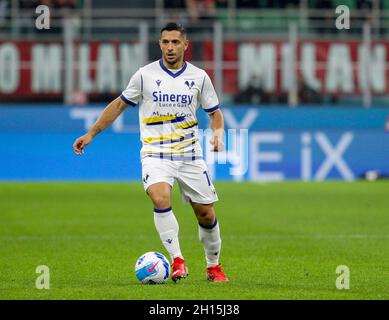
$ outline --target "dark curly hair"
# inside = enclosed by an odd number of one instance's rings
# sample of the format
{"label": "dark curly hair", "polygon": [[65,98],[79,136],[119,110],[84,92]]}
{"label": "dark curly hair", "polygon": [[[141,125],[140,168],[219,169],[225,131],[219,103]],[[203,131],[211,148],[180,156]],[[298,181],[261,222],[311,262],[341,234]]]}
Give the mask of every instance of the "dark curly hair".
{"label": "dark curly hair", "polygon": [[160,32],[162,35],[163,31],[178,31],[185,37],[187,33],[185,29],[181,24],[174,22],[168,22],[161,30]]}

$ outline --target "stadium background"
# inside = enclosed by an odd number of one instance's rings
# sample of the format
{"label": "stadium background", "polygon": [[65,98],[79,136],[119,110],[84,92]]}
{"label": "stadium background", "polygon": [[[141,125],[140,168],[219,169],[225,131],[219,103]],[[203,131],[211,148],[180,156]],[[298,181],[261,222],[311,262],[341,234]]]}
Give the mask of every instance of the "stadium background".
{"label": "stadium background", "polygon": [[[221,195],[220,212],[224,211],[226,262],[231,278],[240,279],[240,261],[247,261],[246,252],[266,253],[270,260],[261,265],[264,287],[224,287],[224,294],[197,290],[198,281],[182,295],[167,288],[172,299],[215,298],[350,298],[339,291],[334,292],[334,269],[345,260],[357,267],[362,259],[363,267],[356,276],[363,282],[352,298],[389,298],[384,284],[387,280],[387,245],[387,183],[371,181],[385,179],[389,174],[389,111],[387,104],[389,97],[389,0],[311,0],[277,1],[255,0],[170,0],[94,1],[48,0],[36,1],[0,0],[0,166],[2,222],[1,226],[2,260],[2,298],[165,298],[166,291],[156,289],[153,293],[137,288],[131,296],[121,283],[108,297],[97,286],[106,280],[100,258],[109,257],[118,267],[114,270],[124,285],[128,279],[128,261],[151,249],[147,239],[153,239],[153,248],[161,248],[150,219],[144,217],[149,210],[141,186],[137,108],[128,108],[112,127],[96,138],[83,157],[76,157],[71,149],[74,139],[88,129],[107,103],[120,94],[137,68],[160,57],[158,41],[160,27],[169,20],[180,21],[187,27],[191,43],[185,59],[207,70],[220,97],[227,130],[226,151],[213,160],[205,138],[203,144],[210,171]],[[64,288],[71,280],[61,268],[73,269],[69,259],[80,262],[79,271],[85,280],[75,290],[41,293],[24,287],[34,276],[32,267],[45,262],[61,271],[56,281]],[[42,4],[50,7],[50,29],[37,30],[35,8]],[[338,29],[335,22],[340,15],[335,10],[340,4],[350,8],[350,29]],[[181,217],[183,239],[192,239],[193,219]],[[190,258],[202,259],[201,249],[184,244]],[[208,118],[199,110],[200,128],[208,128]],[[312,184],[307,181],[337,180],[335,184]],[[184,210],[175,193],[174,205],[177,211]],[[235,239],[250,239],[250,245],[240,246]],[[383,277],[365,278],[381,270],[386,270]],[[128,222],[128,211],[138,218],[133,224]],[[369,179],[366,183],[343,184],[358,179]],[[308,277],[309,272],[318,282],[318,290]],[[302,258],[297,265],[290,255]],[[61,184],[65,181],[83,182],[79,184]],[[86,184],[99,181],[111,182],[106,184]],[[283,180],[305,181],[283,184]],[[95,286],[93,275],[102,281]],[[240,221],[235,214],[233,208],[240,211]],[[249,184],[272,181],[277,184]],[[137,247],[130,243],[136,236]],[[116,249],[116,256],[110,251],[113,245]],[[284,283],[292,283],[290,291]],[[102,251],[96,253],[94,244]]]}
{"label": "stadium background", "polygon": [[[139,180],[140,171],[135,150],[139,148],[136,112],[130,110],[112,127],[118,138],[100,137],[84,159],[73,159],[70,146],[74,137],[85,131],[98,114],[97,108],[102,108],[125,88],[132,73],[144,64],[159,58],[158,31],[164,22],[174,18],[187,26],[191,43],[185,58],[208,70],[226,112],[226,129],[247,129],[249,134],[238,136],[242,146],[227,143],[227,150],[217,160],[210,160],[213,179],[226,180],[252,180],[259,181],[296,179],[309,180],[342,179],[355,180],[371,172],[384,176],[389,174],[387,131],[389,118],[386,108],[389,92],[388,82],[387,1],[231,1],[113,1],[107,9],[105,1],[1,1],[0,32],[0,138],[4,147],[10,139],[18,139],[10,147],[2,148],[0,160],[0,180],[47,179],[102,179]],[[50,7],[50,29],[37,30],[35,23],[39,15],[34,9],[42,3]],[[338,5],[347,5],[351,12],[349,29],[336,29],[336,19],[341,15],[335,11]],[[202,129],[207,127],[206,118],[200,115]],[[115,150],[108,158],[102,150]]]}

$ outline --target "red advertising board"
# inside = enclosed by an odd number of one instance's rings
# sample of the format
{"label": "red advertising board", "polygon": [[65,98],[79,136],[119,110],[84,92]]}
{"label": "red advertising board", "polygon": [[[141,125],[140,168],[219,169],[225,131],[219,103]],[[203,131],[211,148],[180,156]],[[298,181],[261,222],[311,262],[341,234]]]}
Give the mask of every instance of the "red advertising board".
{"label": "red advertising board", "polygon": [[[369,50],[359,41],[300,41],[297,45],[295,52],[297,63],[293,63],[293,51],[287,41],[225,41],[223,45],[224,68],[223,73],[223,90],[229,94],[235,94],[253,81],[259,81],[264,91],[276,95],[288,91],[294,80],[302,81],[322,94],[343,95],[360,95],[368,84],[375,95],[387,95],[389,91],[388,80],[389,42],[373,42]],[[65,85],[65,70],[68,72],[63,45],[61,42],[12,41],[8,42],[0,42],[0,97],[2,101],[27,98],[54,97],[62,98]],[[73,86],[73,92],[84,92],[89,95],[110,94],[120,93],[127,84],[131,76],[145,61],[140,45],[135,43],[109,42],[100,42],[74,43],[73,60],[71,58]],[[213,62],[213,43],[205,40],[202,44],[202,61]],[[212,64],[206,64],[207,71],[213,77]],[[190,61],[192,57],[192,46],[185,57]]]}

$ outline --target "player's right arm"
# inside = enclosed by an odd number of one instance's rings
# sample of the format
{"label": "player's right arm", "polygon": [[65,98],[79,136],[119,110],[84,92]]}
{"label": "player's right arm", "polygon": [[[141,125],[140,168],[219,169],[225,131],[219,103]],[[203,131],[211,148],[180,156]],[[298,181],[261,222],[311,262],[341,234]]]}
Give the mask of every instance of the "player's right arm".
{"label": "player's right arm", "polygon": [[84,149],[88,144],[92,142],[93,138],[112,124],[117,117],[126,109],[128,105],[119,97],[118,97],[109,104],[89,131],[84,135],[76,139],[73,145],[74,152],[78,155],[82,155]]}

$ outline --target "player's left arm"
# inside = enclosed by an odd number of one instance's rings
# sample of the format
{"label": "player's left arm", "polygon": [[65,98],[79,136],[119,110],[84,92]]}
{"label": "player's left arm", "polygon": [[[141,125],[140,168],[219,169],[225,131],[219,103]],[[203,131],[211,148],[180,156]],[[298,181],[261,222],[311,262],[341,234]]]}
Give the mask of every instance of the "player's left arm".
{"label": "player's left arm", "polygon": [[224,148],[223,138],[224,136],[224,120],[223,115],[219,107],[217,110],[209,114],[210,120],[210,124],[212,131],[213,129],[213,134],[212,138],[210,142],[213,146],[213,150],[212,151],[218,152],[223,150]]}

